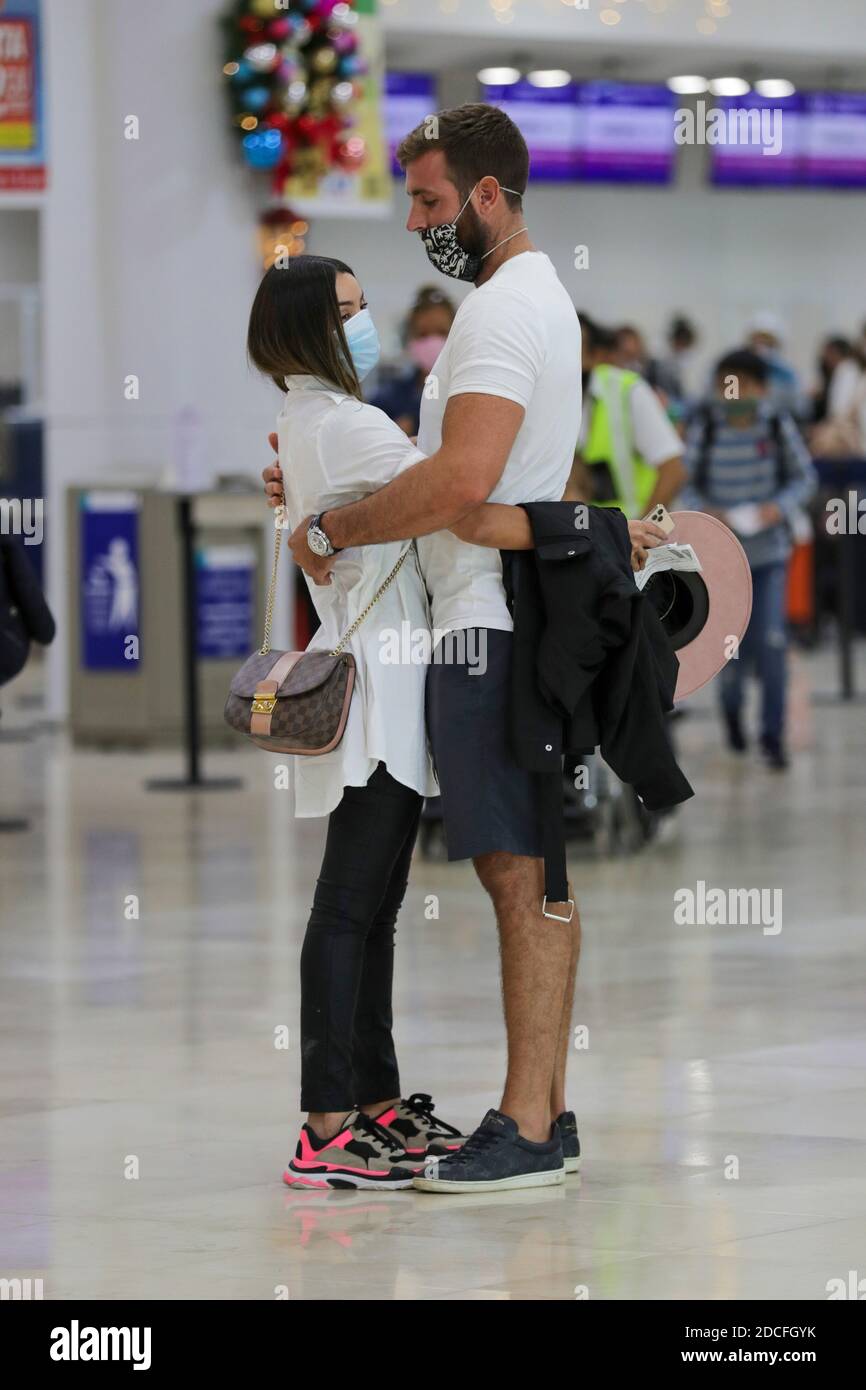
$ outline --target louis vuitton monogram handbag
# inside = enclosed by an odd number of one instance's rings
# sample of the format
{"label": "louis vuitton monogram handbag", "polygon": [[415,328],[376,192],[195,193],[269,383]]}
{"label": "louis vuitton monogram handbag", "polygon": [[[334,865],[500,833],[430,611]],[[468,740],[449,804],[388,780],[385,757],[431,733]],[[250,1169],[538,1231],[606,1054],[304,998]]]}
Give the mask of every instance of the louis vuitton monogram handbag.
{"label": "louis vuitton monogram handbag", "polygon": [[396,576],[408,553],[407,548],[360,615],[342,636],[332,651],[274,652],[269,645],[282,533],[283,508],[275,509],[275,543],[271,578],[267,598],[263,646],[246,660],[232,680],[224,712],[227,724],[262,748],[275,753],[314,756],[328,753],[339,744],[346,726],[355,680],[355,659],[343,648]]}

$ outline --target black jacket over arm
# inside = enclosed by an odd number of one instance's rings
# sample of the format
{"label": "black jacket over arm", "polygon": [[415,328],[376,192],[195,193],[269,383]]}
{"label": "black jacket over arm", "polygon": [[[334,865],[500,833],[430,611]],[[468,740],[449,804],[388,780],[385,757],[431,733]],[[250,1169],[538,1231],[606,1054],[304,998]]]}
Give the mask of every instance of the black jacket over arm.
{"label": "black jacket over arm", "polygon": [[540,775],[545,817],[545,892],[550,902],[568,900],[562,808],[562,755],[588,753],[597,748],[621,781],[631,784],[649,809],[664,809],[694,795],[674,756],[665,726],[665,715],[672,709],[679,662],[651,601],[637,589],[631,565],[631,544],[626,519],[618,509],[578,505],[571,502],[536,502],[523,504],[533,528],[534,550],[503,553],[504,569],[514,623],[510,727],[512,747],[519,764]]}

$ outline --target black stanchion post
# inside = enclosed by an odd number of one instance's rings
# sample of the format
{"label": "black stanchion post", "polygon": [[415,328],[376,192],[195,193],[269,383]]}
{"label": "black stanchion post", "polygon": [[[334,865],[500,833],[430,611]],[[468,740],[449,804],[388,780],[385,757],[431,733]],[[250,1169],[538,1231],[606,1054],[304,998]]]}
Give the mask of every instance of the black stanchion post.
{"label": "black stanchion post", "polygon": [[197,616],[194,544],[194,530],[191,499],[187,494],[179,498],[179,520],[182,543],[183,597],[184,620],[183,625],[184,698],[185,704],[184,718],[188,781],[192,785],[199,785],[200,779],[199,718],[200,720],[199,695],[196,666],[197,644]]}
{"label": "black stanchion post", "polygon": [[181,494],[178,498],[178,519],[181,542],[182,564],[182,645],[185,747],[187,772],[185,777],[172,779],[148,779],[145,785],[148,790],[225,790],[238,788],[244,784],[240,778],[202,778],[200,770],[201,729],[197,661],[197,602],[194,546],[195,538],[195,524],[193,514],[193,497]]}
{"label": "black stanchion post", "polygon": [[850,701],[855,697],[853,658],[855,561],[854,542],[857,538],[847,533],[837,536],[837,571],[839,610],[838,618],[839,636],[840,692],[842,701]]}

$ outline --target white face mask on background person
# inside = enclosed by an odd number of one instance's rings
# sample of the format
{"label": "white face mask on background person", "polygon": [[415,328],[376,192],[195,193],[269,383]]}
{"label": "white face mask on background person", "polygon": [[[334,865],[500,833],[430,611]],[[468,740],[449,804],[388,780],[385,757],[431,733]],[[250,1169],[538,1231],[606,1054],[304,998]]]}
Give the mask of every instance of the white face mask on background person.
{"label": "white face mask on background person", "polygon": [[[418,230],[431,264],[442,273],[458,280],[474,282],[479,274],[483,260],[500,246],[527,229],[525,225],[480,256],[466,250],[459,242],[456,224],[474,194],[476,182],[454,220],[429,228]],[[518,191],[500,186],[503,191],[523,197]]]}
{"label": "white face mask on background person", "polygon": [[363,381],[378,363],[380,356],[380,343],[377,330],[368,309],[364,308],[345,322],[343,326],[347,342],[359,381]]}

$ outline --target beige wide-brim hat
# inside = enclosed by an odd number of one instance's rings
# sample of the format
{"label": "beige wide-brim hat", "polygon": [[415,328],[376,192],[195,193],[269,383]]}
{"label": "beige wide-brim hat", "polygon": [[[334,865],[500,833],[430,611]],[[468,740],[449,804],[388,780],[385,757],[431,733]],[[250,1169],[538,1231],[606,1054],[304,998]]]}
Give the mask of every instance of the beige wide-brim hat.
{"label": "beige wide-brim hat", "polygon": [[653,587],[652,598],[676,651],[680,664],[674,700],[680,702],[707,684],[735,655],[748,626],[752,605],[752,578],[746,555],[737,537],[724,523],[701,511],[674,511],[669,514],[675,526],[667,541],[692,545],[701,565],[701,572],[661,572],[649,582],[646,593]]}

